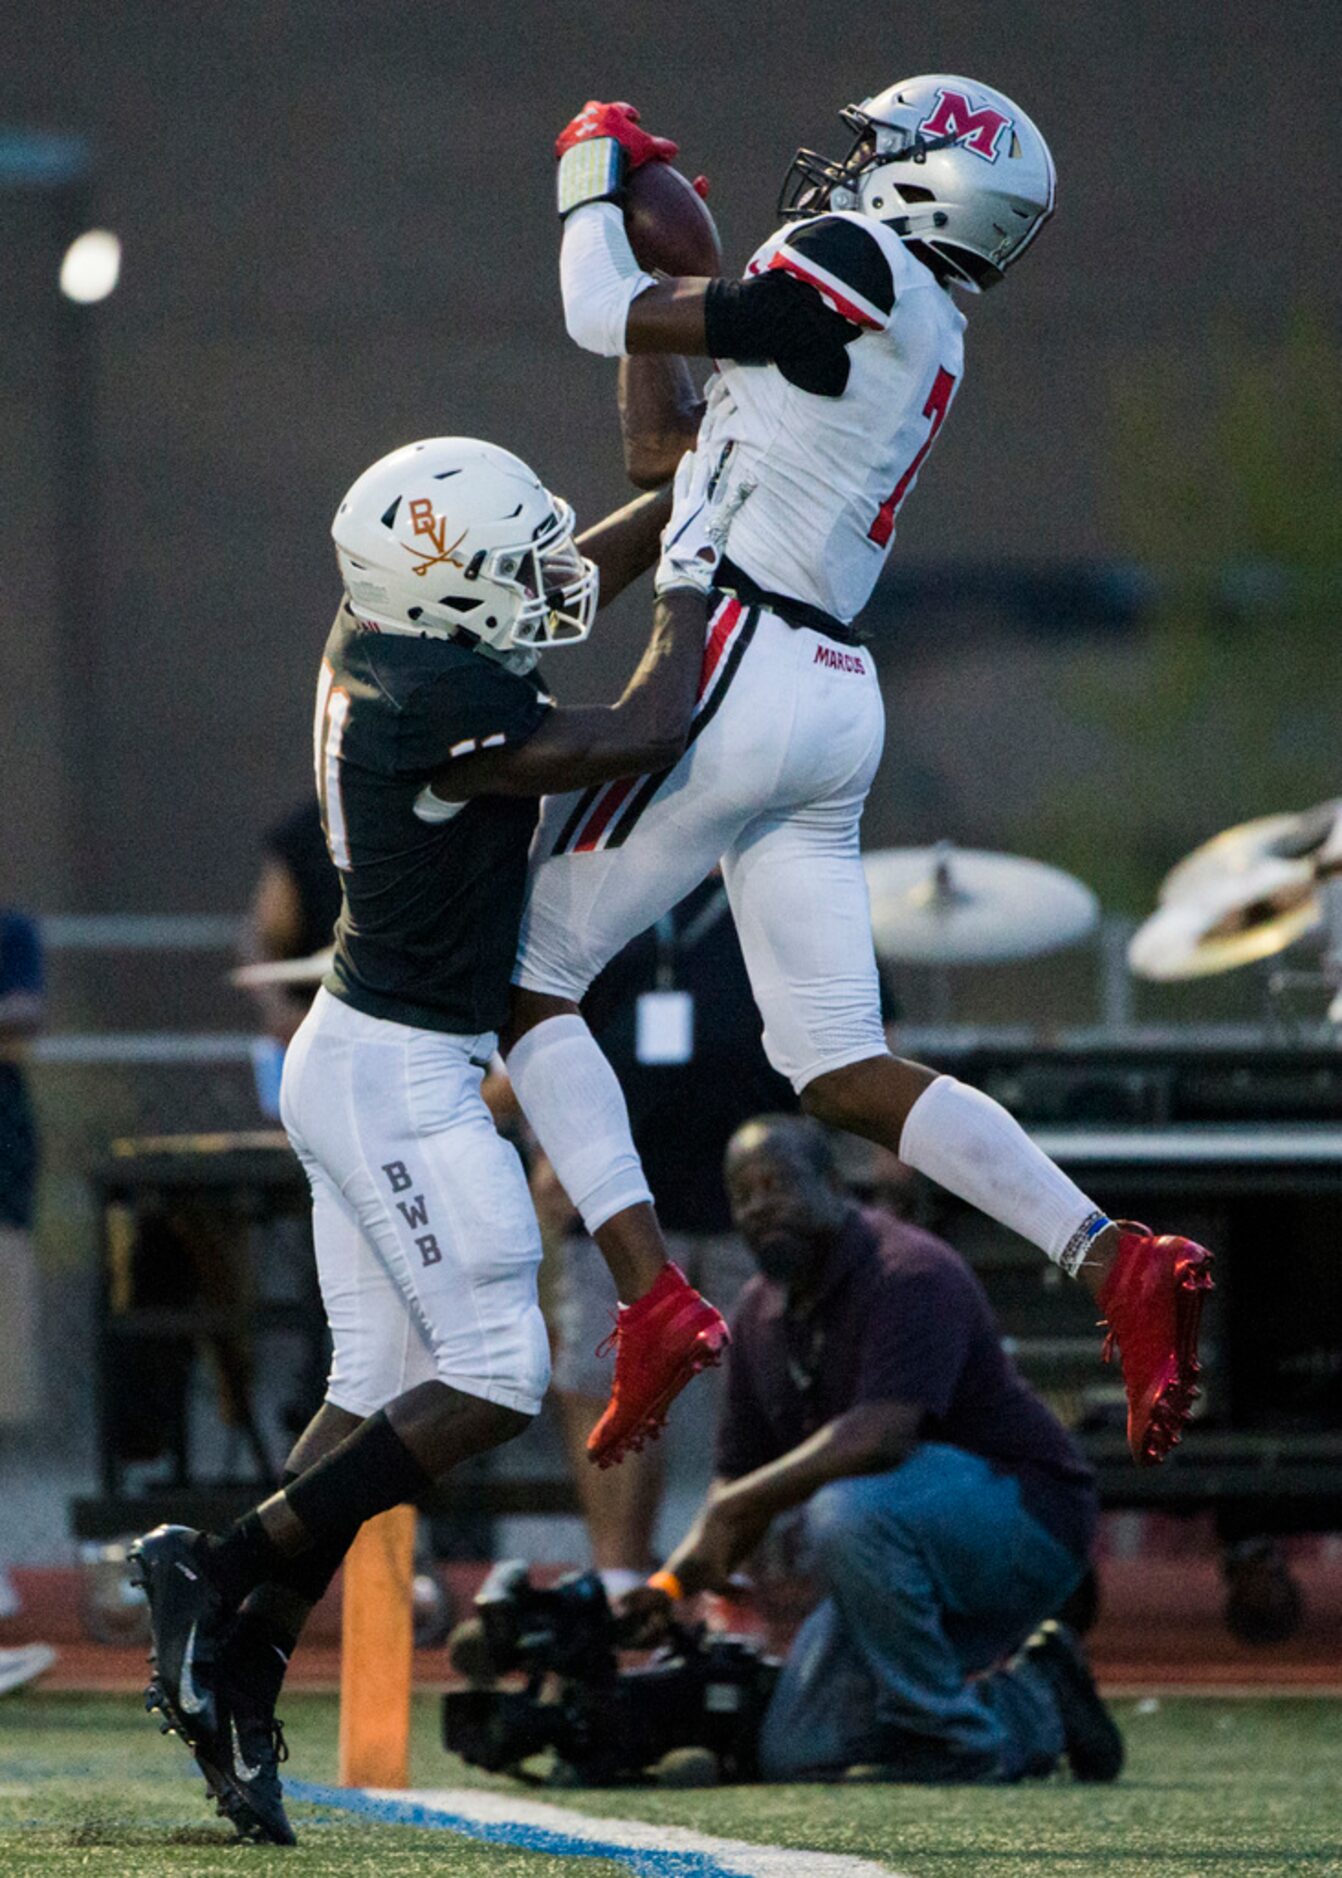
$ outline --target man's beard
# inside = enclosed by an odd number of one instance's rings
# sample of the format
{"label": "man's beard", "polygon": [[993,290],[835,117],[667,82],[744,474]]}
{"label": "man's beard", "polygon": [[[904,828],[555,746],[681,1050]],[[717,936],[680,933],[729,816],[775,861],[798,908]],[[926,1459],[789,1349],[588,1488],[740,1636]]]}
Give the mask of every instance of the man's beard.
{"label": "man's beard", "polygon": [[809,1268],[814,1258],[814,1248],[807,1242],[789,1235],[777,1235],[750,1249],[756,1263],[765,1278],[785,1289],[790,1288]]}

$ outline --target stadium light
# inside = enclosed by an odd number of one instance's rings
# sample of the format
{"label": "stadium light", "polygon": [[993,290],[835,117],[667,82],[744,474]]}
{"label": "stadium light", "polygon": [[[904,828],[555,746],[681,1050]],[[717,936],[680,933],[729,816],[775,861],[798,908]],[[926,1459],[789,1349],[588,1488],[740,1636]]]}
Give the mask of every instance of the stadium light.
{"label": "stadium light", "polygon": [[109,230],[94,228],[85,231],[73,241],[63,257],[60,270],[60,288],[67,298],[79,304],[91,304],[103,300],[115,289],[119,278],[121,259],[121,243],[119,237]]}

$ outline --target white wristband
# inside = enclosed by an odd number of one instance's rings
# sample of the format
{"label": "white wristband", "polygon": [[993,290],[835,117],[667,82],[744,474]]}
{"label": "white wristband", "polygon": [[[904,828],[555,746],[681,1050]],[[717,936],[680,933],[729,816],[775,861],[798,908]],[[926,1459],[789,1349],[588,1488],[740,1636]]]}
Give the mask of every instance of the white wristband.
{"label": "white wristband", "polygon": [[633,300],[656,281],[639,267],[628,241],[621,212],[612,202],[586,203],[570,212],[564,224],[560,271],[566,326],[570,336],[580,347],[607,357],[623,357],[628,309]]}
{"label": "white wristband", "polygon": [[585,203],[611,199],[620,188],[624,173],[624,154],[618,141],[613,136],[588,140],[570,147],[560,159],[557,168],[557,207],[561,218]]}

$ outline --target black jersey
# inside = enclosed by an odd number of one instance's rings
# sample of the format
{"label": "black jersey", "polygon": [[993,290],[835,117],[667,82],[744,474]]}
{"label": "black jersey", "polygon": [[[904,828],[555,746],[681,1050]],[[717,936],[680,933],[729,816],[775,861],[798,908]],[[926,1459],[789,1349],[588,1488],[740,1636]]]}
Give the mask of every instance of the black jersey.
{"label": "black jersey", "polygon": [[326,990],[368,1015],[418,1027],[469,1035],[498,1029],[505,1021],[537,804],[534,798],[483,796],[459,803],[439,799],[428,787],[430,776],[477,750],[524,742],[537,730],[552,702],[535,679],[437,636],[385,632],[365,626],[343,605],[327,642],[320,678],[314,739],[318,795],[331,858],[341,873],[343,896]]}

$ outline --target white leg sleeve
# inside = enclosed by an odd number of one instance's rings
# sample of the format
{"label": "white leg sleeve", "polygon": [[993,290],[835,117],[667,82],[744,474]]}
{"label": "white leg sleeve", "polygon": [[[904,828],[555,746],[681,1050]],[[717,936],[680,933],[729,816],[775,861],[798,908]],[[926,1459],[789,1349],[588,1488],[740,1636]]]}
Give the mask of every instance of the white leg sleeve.
{"label": "white leg sleeve", "polygon": [[948,1076],[940,1076],[915,1101],[904,1123],[899,1158],[998,1222],[1033,1242],[1070,1276],[1076,1274],[1094,1237],[1110,1222],[1064,1172],[1043,1154],[1006,1110],[985,1094]]}
{"label": "white leg sleeve", "polygon": [[617,1078],[581,1015],[566,1014],[542,1021],[524,1034],[507,1058],[507,1068],[520,1104],[564,1189],[581,1214],[590,1235],[625,1208],[653,1199],[632,1139],[626,1105]]}

